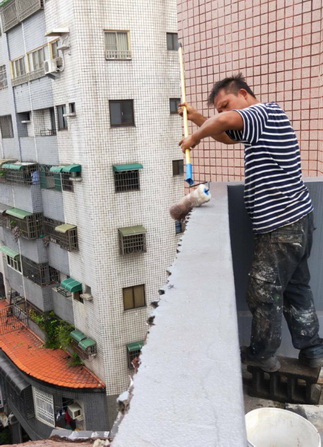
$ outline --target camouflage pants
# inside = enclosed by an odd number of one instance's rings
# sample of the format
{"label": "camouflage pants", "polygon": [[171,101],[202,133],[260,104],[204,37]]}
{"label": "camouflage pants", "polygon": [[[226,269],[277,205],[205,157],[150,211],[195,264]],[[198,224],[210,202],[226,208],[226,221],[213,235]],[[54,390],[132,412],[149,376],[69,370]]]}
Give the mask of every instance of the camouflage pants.
{"label": "camouflage pants", "polygon": [[248,305],[252,315],[252,324],[250,350],[252,354],[258,357],[267,358],[275,353],[281,344],[282,314],[286,318],[294,347],[311,356],[323,355],[323,342],[318,336],[319,326],[318,320],[314,306],[312,292],[309,285],[310,275],[307,262],[312,247],[313,217],[312,213],[295,223],[278,229],[272,232],[255,236],[255,244],[252,264],[249,279],[247,298]]}

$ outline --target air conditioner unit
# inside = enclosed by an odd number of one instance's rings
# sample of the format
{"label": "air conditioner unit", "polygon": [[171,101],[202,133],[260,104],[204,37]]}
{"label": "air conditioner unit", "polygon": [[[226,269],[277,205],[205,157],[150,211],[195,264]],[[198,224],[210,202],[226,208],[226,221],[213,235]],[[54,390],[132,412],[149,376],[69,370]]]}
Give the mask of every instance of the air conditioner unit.
{"label": "air conditioner unit", "polygon": [[83,411],[80,405],[76,403],[74,403],[67,406],[68,413],[72,419],[77,420],[83,420]]}
{"label": "air conditioner unit", "polygon": [[80,294],[80,298],[81,298],[87,301],[91,301],[93,300],[93,296],[91,294],[87,293],[82,293],[84,294]]}
{"label": "air conditioner unit", "polygon": [[61,71],[61,68],[63,64],[63,61],[61,57],[58,57],[54,59],[49,59],[44,61],[44,71],[46,75],[54,73]]}

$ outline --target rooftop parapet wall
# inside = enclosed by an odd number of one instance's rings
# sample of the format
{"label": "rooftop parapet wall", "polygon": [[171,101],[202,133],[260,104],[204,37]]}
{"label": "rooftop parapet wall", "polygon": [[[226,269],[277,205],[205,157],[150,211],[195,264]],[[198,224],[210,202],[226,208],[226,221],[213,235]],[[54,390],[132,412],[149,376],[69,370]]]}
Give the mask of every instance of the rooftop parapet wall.
{"label": "rooftop parapet wall", "polygon": [[141,356],[141,365],[134,379],[133,396],[130,402],[130,409],[120,425],[118,433],[112,443],[113,447],[183,447],[189,445],[208,447],[246,446],[243,399],[234,286],[229,230],[227,184],[212,184],[211,189],[213,198],[210,202],[192,212],[175,261],[170,269],[171,274],[160,300],[158,308],[154,312],[155,318]]}

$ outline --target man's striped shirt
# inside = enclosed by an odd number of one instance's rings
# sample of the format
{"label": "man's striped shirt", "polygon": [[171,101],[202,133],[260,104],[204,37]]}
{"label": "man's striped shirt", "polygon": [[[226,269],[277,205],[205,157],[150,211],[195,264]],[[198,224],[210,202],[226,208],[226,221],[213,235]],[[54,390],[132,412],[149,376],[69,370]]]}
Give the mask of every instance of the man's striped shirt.
{"label": "man's striped shirt", "polygon": [[244,127],[242,131],[228,131],[227,134],[233,139],[245,144],[245,179],[244,200],[247,211],[252,221],[254,233],[265,233],[297,221],[312,211],[313,207],[308,191],[302,180],[300,150],[296,135],[286,114],[275,102],[263,104],[259,103],[244,109],[235,109],[243,118]]}

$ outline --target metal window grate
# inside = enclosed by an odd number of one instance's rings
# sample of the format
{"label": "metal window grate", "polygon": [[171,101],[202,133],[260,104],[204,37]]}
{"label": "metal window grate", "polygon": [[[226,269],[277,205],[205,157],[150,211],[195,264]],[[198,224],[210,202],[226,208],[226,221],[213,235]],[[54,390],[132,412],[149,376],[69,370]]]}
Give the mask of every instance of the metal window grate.
{"label": "metal window grate", "polygon": [[115,192],[124,192],[129,191],[140,190],[139,171],[137,170],[133,170],[135,171],[114,172],[115,188]]}
{"label": "metal window grate", "polygon": [[74,185],[72,180],[70,180],[71,174],[69,173],[62,172],[61,175],[61,182],[62,188],[65,192],[66,191],[74,192]]}
{"label": "metal window grate", "polygon": [[70,251],[78,251],[78,236],[76,227],[69,229],[64,233],[61,233],[55,230],[56,227],[64,224],[64,223],[50,218],[44,217],[44,234],[49,237],[50,242],[56,243],[63,249]]}
{"label": "metal window grate", "polygon": [[4,169],[5,173],[5,178],[7,182],[17,183],[22,184],[28,185],[35,184],[39,184],[39,176],[38,172],[39,168],[37,164],[24,166],[20,169],[12,169],[8,168]]}
{"label": "metal window grate", "polygon": [[145,233],[126,236],[123,236],[120,232],[120,247],[121,253],[122,255],[129,254],[146,252],[146,235]]}
{"label": "metal window grate", "polygon": [[22,269],[23,275],[32,281],[41,286],[59,283],[60,279],[59,278],[59,272],[55,269],[46,263],[38,264],[27,258],[23,256],[21,257],[22,265]]}

